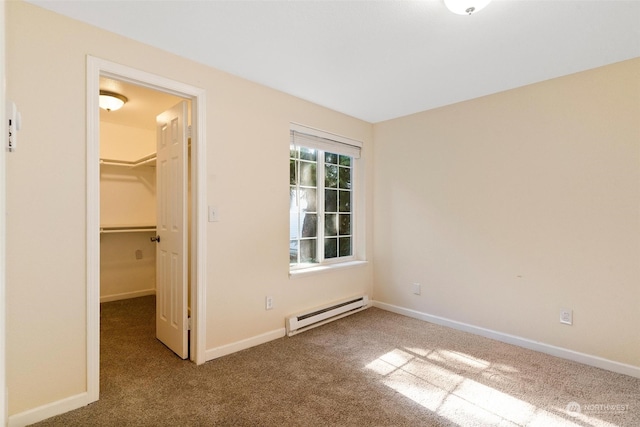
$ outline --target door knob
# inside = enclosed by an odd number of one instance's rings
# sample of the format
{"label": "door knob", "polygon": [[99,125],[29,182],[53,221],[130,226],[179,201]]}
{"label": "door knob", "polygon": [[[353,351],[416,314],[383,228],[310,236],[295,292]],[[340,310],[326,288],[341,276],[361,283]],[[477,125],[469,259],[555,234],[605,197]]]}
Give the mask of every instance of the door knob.
{"label": "door knob", "polygon": [[159,244],[160,240],[160,236],[154,236],[149,239],[153,242],[158,242]]}

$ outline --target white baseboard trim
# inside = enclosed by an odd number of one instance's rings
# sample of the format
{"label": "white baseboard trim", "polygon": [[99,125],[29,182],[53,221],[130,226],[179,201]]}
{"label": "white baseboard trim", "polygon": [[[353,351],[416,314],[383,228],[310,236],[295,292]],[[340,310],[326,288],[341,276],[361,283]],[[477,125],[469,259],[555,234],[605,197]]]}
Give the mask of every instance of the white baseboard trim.
{"label": "white baseboard trim", "polygon": [[640,378],[640,367],[626,364],[583,353],[504,333],[437,316],[377,301],[372,301],[373,306],[384,310],[455,329],[536,351],[588,365],[618,373]]}
{"label": "white baseboard trim", "polygon": [[116,294],[101,296],[100,301],[101,303],[134,298],[146,296],[151,295],[155,295],[156,293],[155,289],[147,289],[145,290],[135,291],[131,292]]}
{"label": "white baseboard trim", "polygon": [[57,415],[83,407],[93,402],[90,397],[89,393],[85,392],[72,396],[31,409],[24,412],[9,416],[8,427],[22,427],[36,423]]}
{"label": "white baseboard trim", "polygon": [[218,347],[206,350],[205,355],[205,360],[208,361],[227,355],[277,339],[284,337],[286,334],[286,328],[281,328],[276,330],[271,331],[252,337],[232,343]]}

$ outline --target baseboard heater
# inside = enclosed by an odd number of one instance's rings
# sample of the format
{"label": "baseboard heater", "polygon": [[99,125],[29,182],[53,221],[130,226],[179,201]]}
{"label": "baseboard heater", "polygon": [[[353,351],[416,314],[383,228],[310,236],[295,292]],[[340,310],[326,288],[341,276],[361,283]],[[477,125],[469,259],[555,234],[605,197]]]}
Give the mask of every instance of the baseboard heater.
{"label": "baseboard heater", "polygon": [[369,300],[367,295],[358,297],[354,297],[324,306],[319,307],[288,317],[286,323],[287,335],[292,336],[305,331],[363,310],[367,308]]}

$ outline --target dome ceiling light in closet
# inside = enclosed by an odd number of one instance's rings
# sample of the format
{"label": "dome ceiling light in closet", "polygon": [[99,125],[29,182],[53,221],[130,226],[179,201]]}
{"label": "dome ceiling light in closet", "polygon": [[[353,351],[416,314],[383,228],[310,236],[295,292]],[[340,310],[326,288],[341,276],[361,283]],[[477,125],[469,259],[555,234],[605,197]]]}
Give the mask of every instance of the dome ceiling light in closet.
{"label": "dome ceiling light in closet", "polygon": [[125,96],[116,93],[103,90],[100,90],[99,103],[99,107],[107,111],[115,111],[121,108],[128,100]]}

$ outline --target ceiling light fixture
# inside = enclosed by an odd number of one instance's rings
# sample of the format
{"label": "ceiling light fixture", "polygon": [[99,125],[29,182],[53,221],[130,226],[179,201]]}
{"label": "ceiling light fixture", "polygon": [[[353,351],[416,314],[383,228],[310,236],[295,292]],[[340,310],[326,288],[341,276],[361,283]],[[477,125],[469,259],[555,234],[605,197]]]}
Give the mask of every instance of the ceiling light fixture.
{"label": "ceiling light fixture", "polygon": [[115,111],[121,108],[128,100],[125,96],[115,93],[107,91],[100,90],[99,103],[99,107],[107,111]]}
{"label": "ceiling light fixture", "polygon": [[485,7],[489,4],[491,0],[444,0],[446,7],[452,12],[456,14],[465,15],[470,15],[479,11]]}

